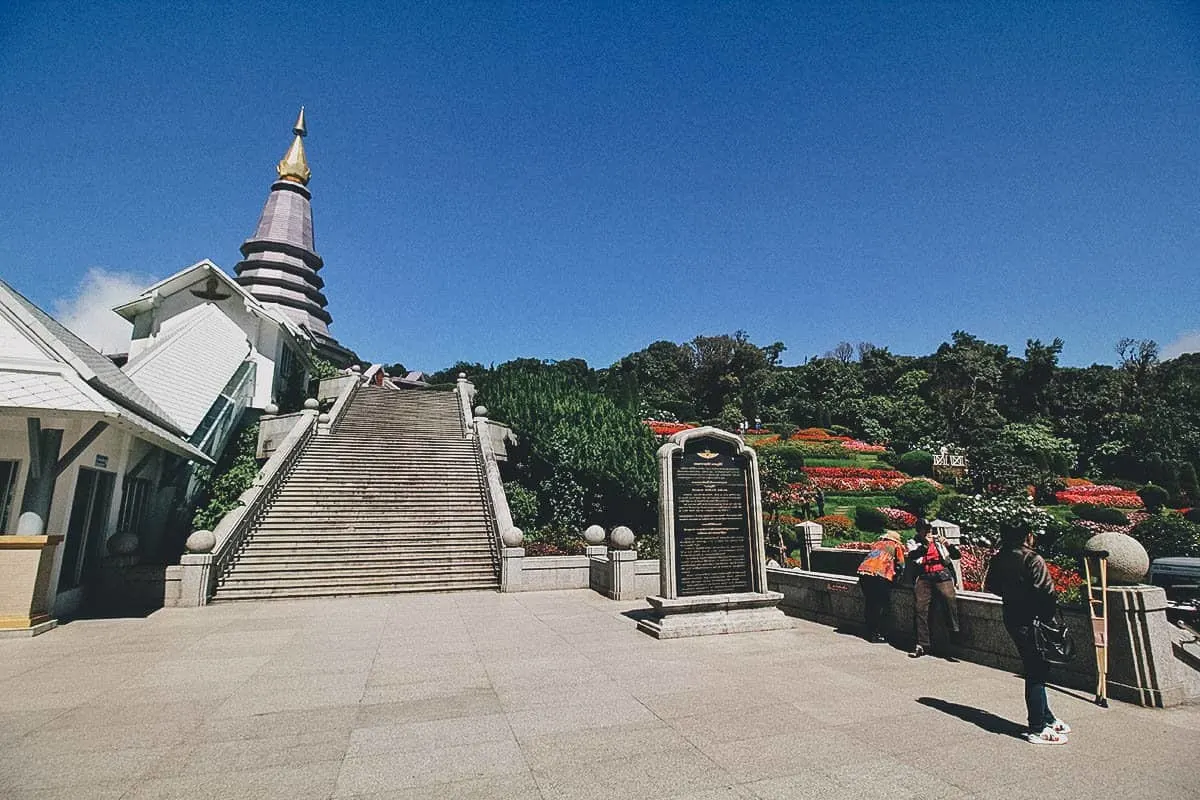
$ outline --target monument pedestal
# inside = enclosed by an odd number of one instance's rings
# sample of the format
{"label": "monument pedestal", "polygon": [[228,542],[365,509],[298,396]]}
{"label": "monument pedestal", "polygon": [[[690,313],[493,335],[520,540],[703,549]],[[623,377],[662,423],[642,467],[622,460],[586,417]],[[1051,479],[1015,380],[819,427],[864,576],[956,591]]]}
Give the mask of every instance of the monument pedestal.
{"label": "monument pedestal", "polygon": [[776,630],[792,627],[792,622],[777,606],[783,598],[782,592],[767,591],[671,598],[652,596],[647,599],[653,609],[653,615],[638,622],[638,629],[659,639],[669,639],[698,636]]}

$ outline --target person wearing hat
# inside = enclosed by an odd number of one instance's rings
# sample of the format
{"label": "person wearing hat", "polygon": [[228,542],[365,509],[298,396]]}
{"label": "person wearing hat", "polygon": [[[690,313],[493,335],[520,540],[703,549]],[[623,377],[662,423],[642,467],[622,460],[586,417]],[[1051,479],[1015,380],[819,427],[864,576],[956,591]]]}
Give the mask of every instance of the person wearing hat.
{"label": "person wearing hat", "polygon": [[895,531],[887,530],[875,544],[857,569],[860,587],[864,599],[866,636],[868,641],[881,643],[886,642],[884,620],[890,606],[892,588],[903,572],[905,553],[900,534]]}
{"label": "person wearing hat", "polygon": [[909,555],[915,569],[914,598],[917,639],[916,647],[908,654],[913,658],[924,657],[931,649],[930,617],[934,595],[940,597],[946,608],[951,642],[958,639],[960,632],[955,585],[956,581],[954,561],[961,557],[958,548],[946,540],[944,536],[935,534],[929,521],[919,517],[916,523],[916,534]]}

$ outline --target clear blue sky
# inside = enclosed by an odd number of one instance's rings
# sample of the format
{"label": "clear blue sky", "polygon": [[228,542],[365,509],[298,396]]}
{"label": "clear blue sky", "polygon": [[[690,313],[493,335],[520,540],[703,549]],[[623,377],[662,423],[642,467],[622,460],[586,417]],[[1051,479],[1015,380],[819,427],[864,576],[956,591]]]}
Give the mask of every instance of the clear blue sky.
{"label": "clear blue sky", "polygon": [[600,367],[653,341],[745,330],[760,344],[784,340],[788,364],[829,349],[840,340],[868,340],[901,353],[927,354],[958,328],[1021,350],[1026,338],[1065,338],[1064,363],[1113,362],[1112,344],[1123,335],[1170,343],[1200,327],[1200,12],[1196,3],[863,4],[525,3],[110,3],[6,2],[0,10],[0,275],[46,308],[75,294],[90,267],[154,280],[207,256],[230,271],[261,210],[298,106],[307,105],[316,233],[336,336],[366,357],[432,370],[455,361],[582,357]]}

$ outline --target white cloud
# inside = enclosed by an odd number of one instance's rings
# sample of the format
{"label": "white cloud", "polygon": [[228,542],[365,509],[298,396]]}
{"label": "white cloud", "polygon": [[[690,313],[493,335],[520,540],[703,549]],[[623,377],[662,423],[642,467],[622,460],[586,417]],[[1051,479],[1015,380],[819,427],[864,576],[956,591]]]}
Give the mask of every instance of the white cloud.
{"label": "white cloud", "polygon": [[1184,331],[1173,341],[1163,347],[1161,353],[1161,359],[1172,359],[1186,353],[1200,352],[1200,330]]}
{"label": "white cloud", "polygon": [[110,309],[115,306],[128,301],[138,295],[151,281],[131,273],[113,272],[94,266],[86,274],[73,295],[54,301],[52,313],[56,319],[78,336],[102,353],[119,353],[129,351],[131,324]]}

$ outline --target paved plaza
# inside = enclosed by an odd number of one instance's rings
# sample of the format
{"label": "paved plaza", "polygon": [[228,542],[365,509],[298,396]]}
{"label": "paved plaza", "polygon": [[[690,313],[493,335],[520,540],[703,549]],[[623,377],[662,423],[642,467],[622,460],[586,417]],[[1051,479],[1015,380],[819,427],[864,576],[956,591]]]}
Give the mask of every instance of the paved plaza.
{"label": "paved plaza", "polygon": [[583,590],[516,595],[481,593],[242,603],[159,611],[144,619],[78,620],[33,640],[0,640],[0,798],[288,798],[689,798],[1031,798],[1074,797],[1183,798],[1200,796],[1200,706],[1153,711],[1119,703],[1104,711],[1079,692],[1051,691],[1051,706],[1076,729],[1066,747],[1034,747],[1015,737],[1024,715],[1020,680],[1012,674],[971,664],[906,658],[904,652],[800,620],[787,631],[659,641],[638,632],[628,612],[646,607],[643,601],[618,603]]}

